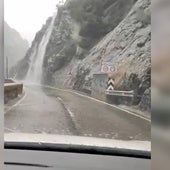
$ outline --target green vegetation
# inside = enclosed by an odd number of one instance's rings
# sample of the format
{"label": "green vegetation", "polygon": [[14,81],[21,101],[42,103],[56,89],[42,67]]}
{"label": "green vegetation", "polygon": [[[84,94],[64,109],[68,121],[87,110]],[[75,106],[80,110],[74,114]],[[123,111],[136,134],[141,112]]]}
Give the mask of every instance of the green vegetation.
{"label": "green vegetation", "polygon": [[108,33],[114,29],[126,15],[136,0],[70,0],[66,7],[66,8],[70,13],[71,16],[75,21],[79,23],[80,27],[79,33],[77,34],[82,37],[82,41],[79,44],[82,48],[89,49],[95,45],[96,44],[93,44],[97,42]]}
{"label": "green vegetation", "polygon": [[74,19],[81,24],[80,35],[84,37],[99,38],[104,35],[105,35],[105,25],[102,19],[104,8],[105,1],[101,0],[73,0],[68,4],[68,8],[73,19]]}

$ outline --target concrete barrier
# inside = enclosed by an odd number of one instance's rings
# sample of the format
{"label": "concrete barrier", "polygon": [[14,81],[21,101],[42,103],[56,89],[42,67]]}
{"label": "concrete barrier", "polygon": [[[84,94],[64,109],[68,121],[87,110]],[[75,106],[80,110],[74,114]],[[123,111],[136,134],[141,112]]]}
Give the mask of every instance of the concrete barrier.
{"label": "concrete barrier", "polygon": [[108,78],[108,74],[95,74],[93,75],[92,84],[91,93],[92,97],[105,101],[106,101],[106,95],[105,93],[107,88]]}
{"label": "concrete barrier", "polygon": [[4,100],[5,104],[9,102],[9,101],[18,97],[18,95],[22,94],[23,92],[23,85],[22,83],[18,83],[13,81],[13,82],[10,81],[9,83],[5,83],[4,86]]}

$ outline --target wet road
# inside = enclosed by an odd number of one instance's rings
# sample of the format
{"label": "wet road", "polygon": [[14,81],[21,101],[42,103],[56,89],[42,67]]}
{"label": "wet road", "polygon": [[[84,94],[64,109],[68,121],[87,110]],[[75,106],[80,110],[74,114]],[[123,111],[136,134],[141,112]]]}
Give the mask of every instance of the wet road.
{"label": "wet road", "polygon": [[113,107],[104,103],[88,97],[71,91],[65,90],[46,88],[42,88],[38,86],[25,86],[25,95],[17,104],[10,108],[8,112],[5,115],[5,132],[12,132],[35,133],[44,133],[63,135],[71,135],[90,136],[104,138],[114,139],[133,140],[141,140],[146,141],[150,140],[150,133],[151,129],[150,126],[150,122],[144,119],[130,114],[126,112]]}

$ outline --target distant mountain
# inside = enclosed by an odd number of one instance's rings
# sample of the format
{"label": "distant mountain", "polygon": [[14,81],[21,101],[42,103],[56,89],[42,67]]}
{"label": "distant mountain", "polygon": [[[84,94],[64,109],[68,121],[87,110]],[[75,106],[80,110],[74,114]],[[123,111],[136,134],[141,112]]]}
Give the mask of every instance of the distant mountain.
{"label": "distant mountain", "polygon": [[29,47],[27,40],[23,39],[19,33],[14,29],[12,28],[5,22],[4,25],[4,47],[5,45],[4,52],[5,56],[7,56],[9,61],[9,68],[10,68],[16,64],[17,62],[23,58],[24,58],[26,52]]}

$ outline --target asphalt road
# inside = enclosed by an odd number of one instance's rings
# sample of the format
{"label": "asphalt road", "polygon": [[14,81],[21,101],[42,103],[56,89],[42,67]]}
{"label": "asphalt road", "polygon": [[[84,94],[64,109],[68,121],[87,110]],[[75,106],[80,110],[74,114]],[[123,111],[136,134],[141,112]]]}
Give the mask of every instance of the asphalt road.
{"label": "asphalt road", "polygon": [[42,88],[38,86],[29,85],[25,87],[25,94],[23,98],[16,104],[14,106],[10,106],[5,116],[5,132],[39,133],[47,134],[68,135],[85,136],[105,138],[114,139],[131,140],[135,140],[150,141],[151,137],[151,129],[150,122],[142,118],[121,110],[113,107],[107,104],[88,97],[84,95],[80,95],[72,91],[63,90],[47,88],[47,87]]}

